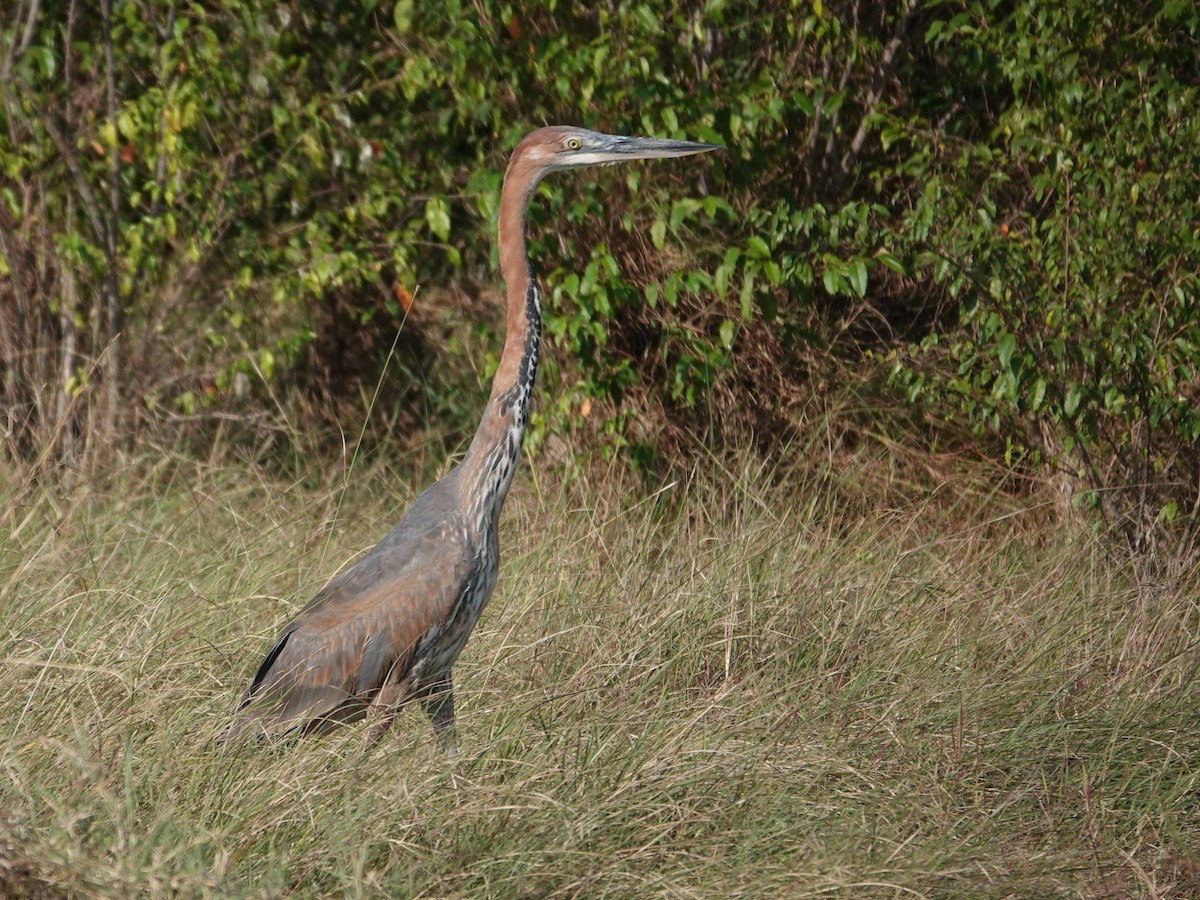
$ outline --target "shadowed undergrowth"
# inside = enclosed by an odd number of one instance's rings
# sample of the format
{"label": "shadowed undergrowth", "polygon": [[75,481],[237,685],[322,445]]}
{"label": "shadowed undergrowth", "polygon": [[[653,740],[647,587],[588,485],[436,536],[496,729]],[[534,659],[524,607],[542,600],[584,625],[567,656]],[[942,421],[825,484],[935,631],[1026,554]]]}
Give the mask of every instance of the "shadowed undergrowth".
{"label": "shadowed undergrowth", "polygon": [[1016,502],[988,492],[990,472],[958,471],[939,490],[885,489],[887,454],[876,449],[793,476],[704,463],[701,474],[646,490],[614,470],[560,483],[523,468],[504,516],[501,584],[456,670],[462,756],[457,787],[418,709],[368,752],[357,727],[303,743],[218,748],[209,741],[279,627],[333,572],[378,538],[411,500],[410,484],[378,460],[362,464],[349,487],[299,488],[180,460],[136,466],[54,502],[36,489],[9,503],[0,555],[0,599],[4,603],[0,887],[34,896],[69,894],[636,896],[1189,896],[1200,884],[1196,790],[1200,767],[1196,578],[1141,584],[1092,537],[1056,526],[1036,498]]}

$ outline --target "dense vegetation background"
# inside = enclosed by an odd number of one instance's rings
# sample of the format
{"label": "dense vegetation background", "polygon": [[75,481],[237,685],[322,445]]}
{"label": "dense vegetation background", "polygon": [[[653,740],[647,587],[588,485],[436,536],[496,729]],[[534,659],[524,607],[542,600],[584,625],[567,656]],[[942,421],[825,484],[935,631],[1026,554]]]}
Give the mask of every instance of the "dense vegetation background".
{"label": "dense vegetation background", "polygon": [[541,428],[595,427],[639,465],[662,466],[688,433],[771,448],[794,432],[805,406],[838,383],[927,404],[932,416],[990,436],[989,446],[1027,474],[1059,473],[1067,497],[1083,496],[1137,548],[1149,548],[1167,527],[1185,544],[1195,529],[1200,498],[1197,157],[1200,14],[1192,3],[875,3],[489,4],[376,2],[178,4],[23,2],[3,20],[0,389],[7,414],[3,451],[10,460],[60,466],[164,428],[209,432],[223,422],[294,444],[298,422],[358,431],[380,382],[389,443],[435,419],[450,447],[471,427],[476,395],[495,355],[493,222],[505,154],[524,131],[548,121],[721,142],[729,151],[710,163],[636,169],[549,184],[535,214],[535,255],[550,289],[546,325],[556,344],[541,407]]}
{"label": "dense vegetation background", "polygon": [[[1191,0],[823,0],[623,2],[13,0],[0,9],[0,600],[6,622],[0,889],[33,893],[325,892],[457,894],[699,893],[987,896],[1184,896],[1197,888],[1197,546],[1200,518],[1200,11]],[[459,686],[468,715],[466,786],[455,795],[417,727],[396,758],[378,754],[343,770],[350,742],[229,760],[214,756],[203,731],[223,715],[250,658],[306,593],[372,540],[471,434],[501,344],[494,224],[505,157],[523,133],[548,122],[723,143],[722,154],[549,179],[532,205],[532,255],[544,282],[547,339],[522,490],[509,502],[506,574]]]}

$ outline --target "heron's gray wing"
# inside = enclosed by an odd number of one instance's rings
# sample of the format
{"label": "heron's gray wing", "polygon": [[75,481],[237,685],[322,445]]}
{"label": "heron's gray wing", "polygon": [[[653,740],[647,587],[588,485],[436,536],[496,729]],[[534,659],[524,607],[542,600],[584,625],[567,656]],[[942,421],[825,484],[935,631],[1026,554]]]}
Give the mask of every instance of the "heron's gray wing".
{"label": "heron's gray wing", "polygon": [[243,721],[230,729],[236,733],[255,720],[269,730],[307,726],[320,721],[347,721],[361,716],[369,700],[389,676],[402,677],[412,663],[413,650],[429,629],[444,624],[476,561],[459,520],[455,515],[430,515],[426,504],[416,504],[403,521],[363,558],[331,580],[280,637],[266,657],[239,703]]}
{"label": "heron's gray wing", "polygon": [[437,541],[450,541],[455,533],[461,530],[457,509],[457,468],[422,492],[399,522],[371,549],[350,566],[336,574],[301,610],[295,621],[320,608],[355,602],[356,598],[369,593],[382,582],[399,580],[414,567],[427,562],[428,540],[432,534]]}

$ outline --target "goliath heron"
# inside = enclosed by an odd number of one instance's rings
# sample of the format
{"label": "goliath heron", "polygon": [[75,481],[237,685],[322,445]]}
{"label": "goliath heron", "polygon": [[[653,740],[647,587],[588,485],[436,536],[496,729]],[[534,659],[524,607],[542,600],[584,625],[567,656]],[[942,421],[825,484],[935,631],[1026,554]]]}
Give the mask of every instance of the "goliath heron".
{"label": "goliath heron", "polygon": [[367,740],[375,741],[387,731],[403,703],[421,700],[441,744],[452,757],[456,754],[451,670],[496,583],[499,563],[498,520],[519,457],[539,355],[540,307],[536,279],[525,248],[526,212],[534,188],[545,175],[557,170],[645,159],[680,157],[715,150],[717,145],[675,140],[618,136],[561,126],[538,129],[522,139],[510,157],[502,189],[498,228],[499,258],[507,296],[506,339],[481,422],[462,462],[420,495],[400,522],[371,550],[331,580],[281,633],[238,701],[234,722],[221,733],[224,739],[243,733],[314,732],[366,717],[371,720]]}

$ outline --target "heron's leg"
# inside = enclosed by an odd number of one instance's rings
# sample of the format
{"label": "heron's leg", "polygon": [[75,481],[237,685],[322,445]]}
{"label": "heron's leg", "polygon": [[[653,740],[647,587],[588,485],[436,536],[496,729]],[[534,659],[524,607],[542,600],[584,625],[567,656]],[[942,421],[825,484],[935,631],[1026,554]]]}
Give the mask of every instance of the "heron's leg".
{"label": "heron's leg", "polygon": [[366,741],[367,747],[375,744],[388,730],[394,721],[410,687],[408,678],[398,681],[388,681],[380,689],[367,711],[367,716],[370,723],[367,733]]}
{"label": "heron's leg", "polygon": [[430,685],[428,692],[422,701],[422,706],[432,722],[439,743],[451,761],[455,760],[458,754],[454,723],[455,718],[451,674],[447,671],[437,677]]}

